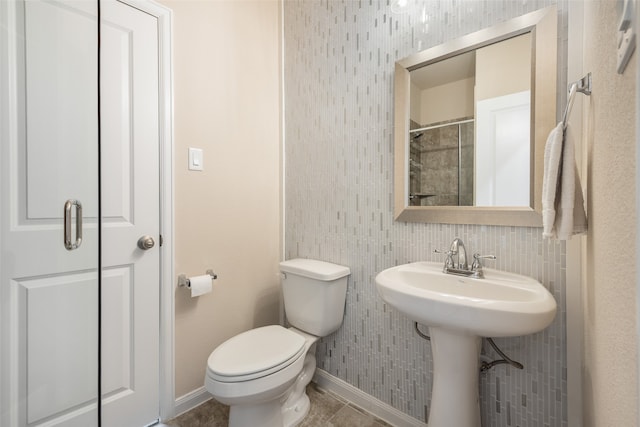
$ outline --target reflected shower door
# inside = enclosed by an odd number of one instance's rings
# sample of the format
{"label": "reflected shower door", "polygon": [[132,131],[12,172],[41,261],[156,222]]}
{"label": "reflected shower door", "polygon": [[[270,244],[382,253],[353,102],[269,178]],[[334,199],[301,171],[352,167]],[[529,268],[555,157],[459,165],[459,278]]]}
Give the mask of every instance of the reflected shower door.
{"label": "reflected shower door", "polygon": [[0,44],[1,65],[0,192],[2,204],[0,210],[0,425],[8,427],[41,425],[90,427],[99,425],[98,397],[99,393],[99,206],[98,51],[97,0],[2,0],[0,4],[1,37]]}

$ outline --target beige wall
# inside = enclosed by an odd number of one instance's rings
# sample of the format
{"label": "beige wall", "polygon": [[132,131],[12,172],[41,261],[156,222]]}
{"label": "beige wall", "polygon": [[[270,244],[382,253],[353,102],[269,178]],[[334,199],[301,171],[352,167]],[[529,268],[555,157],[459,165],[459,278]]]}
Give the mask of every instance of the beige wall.
{"label": "beige wall", "polygon": [[636,52],[623,76],[616,73],[616,25],[615,0],[593,2],[585,2],[584,70],[593,72],[593,94],[585,100],[586,110],[584,131],[586,138],[589,231],[587,239],[586,282],[584,291],[584,313],[585,347],[583,387],[584,426],[638,426],[636,303],[636,228],[637,214],[635,205],[636,159],[635,103],[636,95]]}
{"label": "beige wall", "polygon": [[424,126],[431,124],[451,121],[474,116],[474,78],[473,78],[464,79],[438,86],[432,87],[421,92],[421,119],[420,124]]}
{"label": "beige wall", "polygon": [[531,34],[527,33],[477,50],[476,55],[476,83],[475,94],[476,102],[483,100],[519,92],[531,89]]}
{"label": "beige wall", "polygon": [[[229,337],[256,326],[279,322],[279,279],[278,264],[281,252],[280,166],[280,63],[279,2],[266,0],[220,1],[160,0],[173,11],[175,135],[175,216],[176,272],[199,276],[212,267],[219,277],[212,293],[193,299],[184,288],[175,290],[175,363],[176,397],[181,396],[203,386],[207,357],[215,347]],[[204,172],[187,171],[188,146],[204,149]]]}
{"label": "beige wall", "polygon": [[420,116],[420,120],[416,120],[422,126],[474,116],[475,102],[531,89],[531,35],[527,33],[477,50],[475,77],[456,81],[421,91],[421,103],[419,107],[415,106],[413,98],[414,87],[412,86],[411,118],[415,120],[415,116]]}

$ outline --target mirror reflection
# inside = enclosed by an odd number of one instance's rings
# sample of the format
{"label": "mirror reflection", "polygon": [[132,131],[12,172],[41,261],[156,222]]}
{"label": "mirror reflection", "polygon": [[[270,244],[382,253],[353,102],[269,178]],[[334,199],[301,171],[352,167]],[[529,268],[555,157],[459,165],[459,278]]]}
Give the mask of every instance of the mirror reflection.
{"label": "mirror reflection", "polygon": [[531,205],[532,146],[530,124],[531,120],[532,38],[530,32],[492,44],[425,66],[419,66],[410,71],[408,164],[409,206],[501,206],[526,207]]}

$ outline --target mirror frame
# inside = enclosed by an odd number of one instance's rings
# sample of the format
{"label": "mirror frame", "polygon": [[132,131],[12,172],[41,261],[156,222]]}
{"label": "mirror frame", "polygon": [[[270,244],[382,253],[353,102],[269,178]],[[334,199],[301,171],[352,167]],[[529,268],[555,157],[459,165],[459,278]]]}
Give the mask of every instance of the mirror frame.
{"label": "mirror frame", "polygon": [[[460,224],[508,225],[542,227],[542,185],[544,150],[547,136],[556,124],[557,38],[557,6],[550,6],[444,43],[395,62],[394,90],[395,97],[394,140],[394,216],[397,221]],[[531,112],[531,154],[530,207],[429,206],[408,206],[409,181],[408,170],[410,91],[410,71],[485,46],[526,33],[532,34]]]}

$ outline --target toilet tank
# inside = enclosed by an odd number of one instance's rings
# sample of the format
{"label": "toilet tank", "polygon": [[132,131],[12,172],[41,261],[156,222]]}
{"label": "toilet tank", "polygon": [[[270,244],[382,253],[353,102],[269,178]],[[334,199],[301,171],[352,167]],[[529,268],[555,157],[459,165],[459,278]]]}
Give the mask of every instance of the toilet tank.
{"label": "toilet tank", "polygon": [[284,300],[285,312],[289,323],[296,328],[319,337],[327,336],[339,328],[342,323],[346,298],[347,280],[351,270],[347,267],[317,260],[299,258],[280,262],[280,269],[282,273],[282,285]]}

